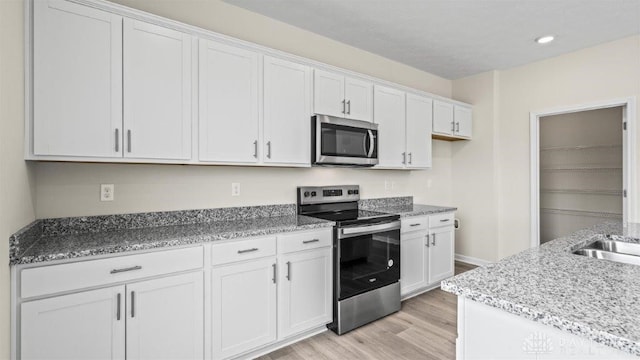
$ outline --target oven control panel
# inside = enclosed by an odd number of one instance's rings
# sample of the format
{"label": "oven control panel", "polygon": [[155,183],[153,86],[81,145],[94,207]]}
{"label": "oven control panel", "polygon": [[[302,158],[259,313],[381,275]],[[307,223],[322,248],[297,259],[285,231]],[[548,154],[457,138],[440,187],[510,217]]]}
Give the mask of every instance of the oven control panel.
{"label": "oven control panel", "polygon": [[297,192],[298,204],[301,205],[307,204],[328,203],[341,202],[356,201],[360,199],[359,190],[359,185],[344,185],[342,186],[308,187],[298,187]]}

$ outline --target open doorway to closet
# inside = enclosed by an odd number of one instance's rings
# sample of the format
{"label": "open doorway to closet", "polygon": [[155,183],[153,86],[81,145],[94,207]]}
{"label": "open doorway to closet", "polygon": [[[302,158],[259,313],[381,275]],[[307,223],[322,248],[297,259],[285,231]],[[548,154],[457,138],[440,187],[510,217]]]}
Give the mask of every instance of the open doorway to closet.
{"label": "open doorway to closet", "polygon": [[555,110],[531,114],[531,191],[532,247],[606,221],[626,222],[634,218],[631,213],[635,210],[630,197],[635,193],[635,137],[631,130],[635,117],[635,99],[628,99],[616,102]]}
{"label": "open doorway to closet", "polygon": [[578,230],[589,227],[610,219],[621,221],[623,209],[623,180],[622,171],[623,159],[622,142],[623,136],[622,106],[541,117],[539,127],[540,151],[539,155],[540,183],[540,244],[569,234]]}

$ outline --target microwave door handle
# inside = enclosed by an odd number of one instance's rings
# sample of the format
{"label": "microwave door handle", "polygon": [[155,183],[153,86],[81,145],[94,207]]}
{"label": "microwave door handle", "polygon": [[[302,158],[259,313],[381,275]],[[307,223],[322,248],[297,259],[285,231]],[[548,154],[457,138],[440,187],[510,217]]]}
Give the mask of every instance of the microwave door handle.
{"label": "microwave door handle", "polygon": [[372,131],[371,130],[367,130],[370,141],[369,148],[367,155],[367,157],[371,158],[374,150],[375,145],[374,140],[374,136]]}

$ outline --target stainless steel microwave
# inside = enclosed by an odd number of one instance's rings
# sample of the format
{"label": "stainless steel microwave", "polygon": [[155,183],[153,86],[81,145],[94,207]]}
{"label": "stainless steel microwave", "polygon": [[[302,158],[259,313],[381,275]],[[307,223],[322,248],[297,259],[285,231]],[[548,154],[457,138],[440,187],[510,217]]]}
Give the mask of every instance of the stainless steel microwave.
{"label": "stainless steel microwave", "polygon": [[318,166],[347,166],[370,167],[378,164],[378,125],[370,122],[340,118],[323,115],[314,115],[312,119],[312,164]]}

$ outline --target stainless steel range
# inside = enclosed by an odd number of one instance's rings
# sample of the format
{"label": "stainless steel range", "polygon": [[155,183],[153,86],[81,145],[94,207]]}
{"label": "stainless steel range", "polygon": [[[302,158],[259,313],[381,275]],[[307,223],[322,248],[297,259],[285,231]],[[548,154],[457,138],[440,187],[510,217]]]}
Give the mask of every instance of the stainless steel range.
{"label": "stainless steel range", "polygon": [[400,226],[399,215],[358,209],[359,185],[344,186],[310,187],[298,187],[297,194],[298,214],[335,221],[334,235],[334,322],[327,326],[339,335],[377,319],[400,310]]}

